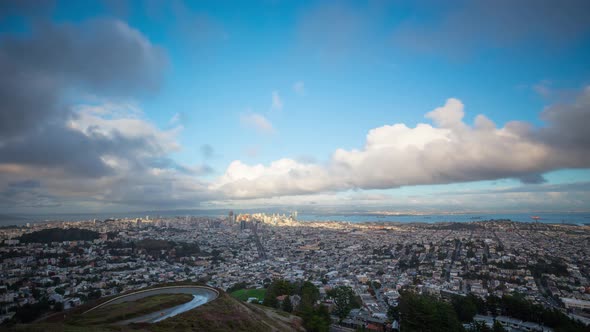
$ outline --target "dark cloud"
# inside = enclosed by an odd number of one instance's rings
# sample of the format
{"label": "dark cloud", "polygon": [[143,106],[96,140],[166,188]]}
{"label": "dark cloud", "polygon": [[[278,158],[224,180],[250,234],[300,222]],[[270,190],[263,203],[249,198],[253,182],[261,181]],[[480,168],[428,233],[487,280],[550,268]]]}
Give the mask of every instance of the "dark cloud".
{"label": "dark cloud", "polygon": [[[429,16],[433,16],[432,23],[428,23],[409,20],[403,22],[394,32],[394,39],[397,45],[409,47],[416,50],[442,52],[454,55],[460,55],[467,51],[483,47],[500,47],[511,46],[521,43],[528,45],[534,44],[552,47],[566,44],[586,35],[590,32],[590,22],[587,18],[590,8],[590,2],[583,0],[568,0],[562,1],[540,0],[526,0],[520,1],[501,0],[497,1],[469,1],[449,2],[435,13],[431,12]],[[421,8],[422,12],[429,9]],[[410,15],[414,17],[421,15]]]}
{"label": "dark cloud", "polygon": [[8,187],[13,188],[38,188],[42,185],[41,184],[39,180],[21,180],[23,181],[12,182],[8,184]]}
{"label": "dark cloud", "polygon": [[[543,128],[538,135],[539,139],[558,148],[563,151],[571,151],[581,156],[585,160],[590,160],[590,136],[589,132],[590,116],[590,87],[586,87],[582,93],[577,96],[573,102],[556,104],[549,107],[541,113],[541,118],[547,123],[547,127]],[[585,152],[581,154],[578,152]]]}
{"label": "dark cloud", "polygon": [[93,133],[87,135],[69,128],[65,122],[76,116],[67,105],[64,96],[69,89],[78,89],[90,94],[111,95],[127,95],[140,91],[154,91],[159,84],[165,64],[164,54],[136,30],[117,20],[92,20],[79,26],[42,24],[34,26],[31,36],[24,37],[6,37],[0,40],[0,144],[0,162],[32,165],[61,167],[76,174],[101,176],[109,173],[109,168],[100,158],[106,152],[122,155],[119,151],[142,143],[123,139],[121,135],[115,135],[109,138]]}
{"label": "dark cloud", "polygon": [[179,167],[172,160],[161,157],[166,153],[162,147],[152,143],[153,138],[148,135],[140,137],[127,137],[117,130],[111,130],[108,135],[92,130],[83,132],[62,126],[47,126],[41,129],[33,131],[20,138],[8,140],[0,148],[0,163],[12,163],[37,167],[48,167],[57,168],[65,172],[70,176],[93,177],[100,177],[114,174],[114,170],[104,162],[103,156],[109,156],[124,159],[136,170],[144,170],[149,167],[164,167],[175,168]]}
{"label": "dark cloud", "polygon": [[48,14],[55,6],[55,1],[51,0],[2,0],[0,3],[0,21],[6,17],[12,15],[25,15],[31,17],[43,16]]}
{"label": "dark cloud", "polygon": [[111,174],[112,170],[102,161],[100,151],[106,149],[101,146],[100,140],[93,140],[81,133],[64,127],[56,127],[52,126],[30,132],[22,138],[7,141],[0,149],[0,163],[12,163],[37,167],[54,167],[62,169],[72,176],[81,176],[98,177]]}
{"label": "dark cloud", "polygon": [[60,200],[52,195],[47,194],[41,188],[41,184],[39,180],[25,180],[21,181],[10,183],[6,189],[0,192],[0,207],[10,207],[19,206],[41,208],[57,207],[61,205]]}
{"label": "dark cloud", "polygon": [[[178,184],[172,185],[177,177],[187,183],[186,187],[195,190],[197,185],[191,184],[189,176],[212,172],[209,166],[189,167],[178,164],[166,155],[176,148],[171,136],[176,130],[162,131],[136,115],[121,114],[99,104],[80,109],[73,107],[68,96],[74,91],[77,103],[86,94],[93,101],[111,98],[125,98],[157,91],[167,62],[164,52],[139,32],[120,20],[107,19],[91,20],[76,24],[52,24],[34,19],[31,34],[15,36],[5,35],[0,38],[0,168],[0,205],[7,207],[57,207],[63,202],[124,202],[154,205],[159,198],[164,204],[193,201],[192,207],[199,202],[194,193],[187,197],[189,190]],[[44,186],[37,180],[29,180],[37,174],[43,180]]]}
{"label": "dark cloud", "polygon": [[456,191],[441,192],[441,195],[477,195],[494,194],[517,193],[547,193],[551,192],[568,193],[578,193],[582,192],[586,193],[590,193],[590,182],[582,181],[583,182],[550,184],[546,183],[540,184],[525,184],[518,186],[496,189],[491,189]]}
{"label": "dark cloud", "polygon": [[36,23],[30,36],[22,37],[8,36],[0,39],[0,138],[20,133],[50,122],[63,123],[68,114],[62,95],[69,89],[76,89],[92,94],[123,96],[142,91],[152,91],[158,88],[166,62],[164,52],[151,44],[140,32],[129,27],[126,23],[115,20],[93,20],[77,26],[68,24],[56,25],[45,23]]}
{"label": "dark cloud", "polygon": [[[72,204],[83,202],[169,207],[185,204],[198,205],[200,188],[192,177],[211,173],[212,169],[206,165],[191,167],[179,164],[167,155],[176,148],[171,136],[177,128],[161,131],[150,123],[137,117],[102,105],[102,100],[123,99],[157,91],[162,82],[167,63],[164,51],[150,42],[145,36],[122,21],[111,19],[95,19],[75,24],[53,24],[32,18],[31,35],[5,36],[0,39],[0,166],[8,165],[11,170],[0,174],[0,185],[7,189],[0,194],[0,205],[11,207],[19,206],[53,207],[65,202]],[[92,102],[100,101],[98,105],[74,109],[68,96],[73,92],[77,103],[87,95]],[[38,174],[43,177],[44,187],[26,187],[26,178]],[[24,180],[7,180],[20,177]]]}
{"label": "dark cloud", "polygon": [[522,176],[518,179],[524,184],[539,184],[547,182],[547,180],[540,174],[528,174],[526,175]]}

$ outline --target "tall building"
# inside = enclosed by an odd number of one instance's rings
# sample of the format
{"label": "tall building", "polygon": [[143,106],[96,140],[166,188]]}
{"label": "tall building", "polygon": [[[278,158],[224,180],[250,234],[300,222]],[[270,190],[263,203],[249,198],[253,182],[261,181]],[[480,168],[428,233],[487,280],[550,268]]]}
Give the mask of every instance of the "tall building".
{"label": "tall building", "polygon": [[231,210],[229,211],[228,220],[230,223],[235,222],[235,216],[233,210]]}

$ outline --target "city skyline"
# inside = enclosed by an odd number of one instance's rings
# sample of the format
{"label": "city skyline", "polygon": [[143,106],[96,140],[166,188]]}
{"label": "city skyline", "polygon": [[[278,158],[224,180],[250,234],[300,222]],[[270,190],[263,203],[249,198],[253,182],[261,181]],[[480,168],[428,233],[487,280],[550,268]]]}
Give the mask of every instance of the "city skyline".
{"label": "city skyline", "polygon": [[441,212],[464,211],[587,211],[590,204],[590,136],[586,127],[590,121],[590,28],[587,1],[559,2],[425,2],[413,5],[394,1],[356,2],[188,2],[94,1],[79,3],[64,1],[3,1],[0,6],[0,207],[3,213],[62,213],[191,209],[328,208],[362,211]]}

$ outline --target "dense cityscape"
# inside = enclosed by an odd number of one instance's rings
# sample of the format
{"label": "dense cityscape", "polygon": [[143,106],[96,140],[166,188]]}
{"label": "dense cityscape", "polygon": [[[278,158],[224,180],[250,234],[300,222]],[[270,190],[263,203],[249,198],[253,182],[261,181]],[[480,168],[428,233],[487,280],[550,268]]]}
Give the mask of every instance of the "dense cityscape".
{"label": "dense cityscape", "polygon": [[[557,310],[579,322],[590,324],[590,226],[515,222],[508,220],[494,220],[463,223],[360,223],[297,221],[297,215],[237,214],[231,212],[225,217],[184,217],[166,218],[152,217],[32,224],[21,227],[4,227],[1,231],[0,319],[8,323],[23,306],[49,301],[51,309],[68,310],[89,301],[159,284],[189,281],[202,283],[223,290],[268,288],[274,280],[309,281],[318,288],[321,302],[330,308],[334,306],[329,290],[348,285],[362,304],[338,319],[332,308],[332,321],[343,328],[387,330],[399,328],[399,317],[391,316],[391,308],[397,307],[401,292],[409,291],[443,300],[470,294],[481,299],[517,294],[530,303]],[[492,316],[476,314],[473,321],[492,324],[495,320],[517,331],[553,331],[548,327],[506,316]],[[300,298],[293,296],[291,300],[295,306]],[[72,235],[79,240],[65,240]],[[263,299],[249,298],[253,303]]]}

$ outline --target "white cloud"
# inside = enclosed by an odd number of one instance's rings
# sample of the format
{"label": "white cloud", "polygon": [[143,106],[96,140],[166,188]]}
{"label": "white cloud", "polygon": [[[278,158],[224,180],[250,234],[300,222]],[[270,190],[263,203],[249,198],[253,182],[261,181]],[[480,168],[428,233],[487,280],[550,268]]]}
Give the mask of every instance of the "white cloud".
{"label": "white cloud", "polygon": [[240,115],[240,121],[243,126],[253,129],[261,133],[267,134],[271,134],[275,132],[275,130],[270,121],[264,116],[258,113],[249,113]]}
{"label": "white cloud", "polygon": [[224,175],[219,178],[209,186],[209,189],[215,192],[220,192],[228,197],[249,198],[267,196],[279,196],[284,195],[286,190],[290,190],[300,193],[315,193],[323,190],[327,186],[322,180],[328,176],[322,167],[317,165],[300,163],[291,159],[285,158],[272,162],[268,167],[261,164],[251,165],[245,164],[238,160],[232,162],[227,169]]}
{"label": "white cloud", "polygon": [[117,134],[128,138],[143,139],[147,139],[154,147],[163,152],[168,152],[179,150],[180,146],[177,141],[178,134],[182,131],[183,127],[178,125],[168,130],[161,130],[152,123],[142,118],[144,113],[134,104],[124,104],[108,103],[104,105],[79,105],[75,107],[76,111],[76,116],[71,119],[68,124],[69,128],[77,130],[87,135],[99,133],[107,137],[112,137]]}
{"label": "white cloud", "polygon": [[274,110],[279,111],[283,109],[283,102],[280,96],[278,91],[273,91],[272,93],[272,97],[271,110]]}
{"label": "white cloud", "polygon": [[306,95],[306,90],[305,85],[303,81],[298,81],[293,84],[293,89],[296,94],[300,96],[302,96]]}
{"label": "white cloud", "polygon": [[404,124],[385,125],[369,131],[363,148],[350,150],[337,149],[325,165],[302,163],[292,159],[281,159],[267,166],[260,164],[251,166],[235,160],[227,169],[224,175],[209,187],[229,197],[240,198],[253,198],[305,194],[353,189],[382,189],[413,185],[438,184],[507,178],[522,178],[526,183],[532,174],[538,175],[551,170],[566,168],[590,167],[590,137],[584,127],[590,120],[590,88],[586,88],[574,104],[550,107],[542,114],[548,123],[546,127],[536,128],[527,123],[513,121],[500,128],[484,115],[477,115],[473,126],[464,122],[464,105],[460,100],[451,98],[442,106],[426,114],[426,118],[431,119],[434,125],[422,123],[411,129]]}

